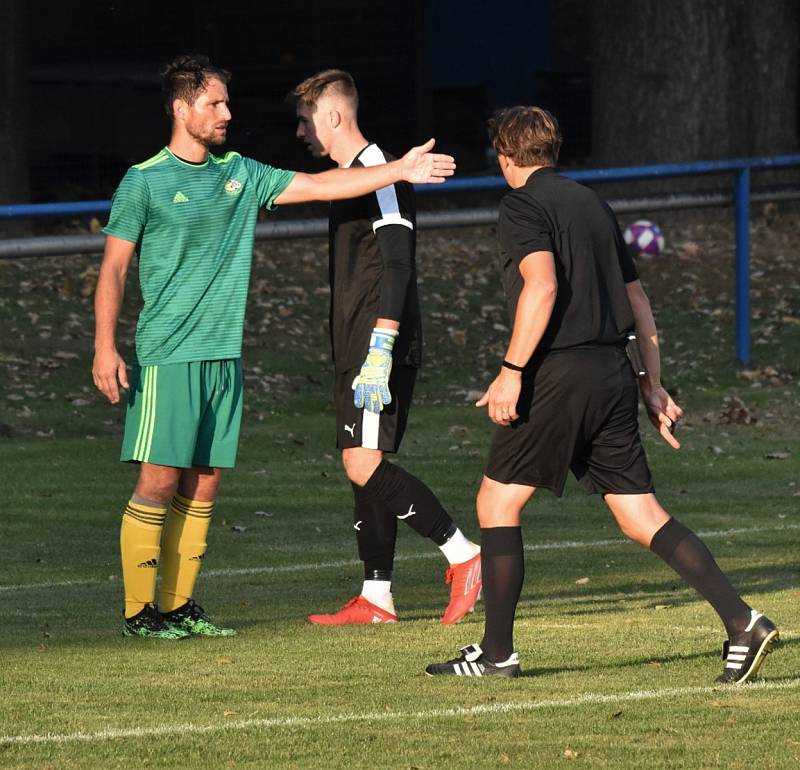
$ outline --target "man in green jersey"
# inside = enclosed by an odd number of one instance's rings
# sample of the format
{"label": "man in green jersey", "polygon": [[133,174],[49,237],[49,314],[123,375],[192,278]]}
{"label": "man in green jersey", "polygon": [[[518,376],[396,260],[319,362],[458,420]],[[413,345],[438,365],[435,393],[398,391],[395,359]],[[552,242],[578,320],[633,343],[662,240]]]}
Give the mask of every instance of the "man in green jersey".
{"label": "man in green jersey", "polygon": [[[165,107],[173,125],[169,144],[152,158],[130,168],[115,192],[95,300],[96,327],[93,377],[96,387],[113,403],[120,401],[119,386],[129,391],[121,460],[139,463],[139,475],[133,495],[123,514],[120,538],[125,599],[124,635],[176,639],[192,635],[232,635],[235,631],[214,624],[192,599],[194,586],[206,549],[206,539],[223,469],[234,467],[242,412],[241,346],[257,209],[307,201],[353,198],[402,180],[420,183],[443,182],[455,169],[452,157],[430,153],[433,139],[392,163],[361,169],[336,169],[312,175],[274,168],[232,152],[218,158],[208,150],[224,143],[231,115],[228,106],[229,73],[212,65],[205,56],[178,57],[162,73]],[[137,323],[135,357],[130,377],[114,341],[127,274],[134,252],[138,252],[143,305]],[[163,573],[156,607],[156,572]]]}

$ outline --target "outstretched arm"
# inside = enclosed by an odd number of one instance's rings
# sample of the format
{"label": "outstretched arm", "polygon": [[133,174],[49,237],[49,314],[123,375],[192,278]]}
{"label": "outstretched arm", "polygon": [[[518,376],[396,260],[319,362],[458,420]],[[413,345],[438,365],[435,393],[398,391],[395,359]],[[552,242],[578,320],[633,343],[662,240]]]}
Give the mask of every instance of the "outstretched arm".
{"label": "outstretched arm", "polygon": [[95,294],[95,352],[92,370],[94,384],[108,399],[111,403],[119,403],[119,389],[118,384],[127,390],[128,382],[125,362],[116,349],[115,338],[116,329],[123,298],[128,269],[135,250],[135,244],[123,239],[108,235],[106,239],[105,250]]}
{"label": "outstretched arm", "polygon": [[423,145],[413,148],[399,160],[366,168],[334,169],[316,174],[297,173],[283,192],[275,198],[274,202],[279,205],[321,200],[332,200],[354,198],[400,181],[415,183],[443,183],[446,177],[453,175],[456,166],[453,158],[448,155],[431,153],[435,140],[431,139]]}
{"label": "outstretched arm", "polygon": [[646,373],[639,382],[644,404],[651,422],[659,431],[664,440],[677,450],[681,445],[672,434],[675,425],[682,416],[684,412],[673,400],[661,383],[661,369],[658,334],[649,300],[639,279],[626,284],[627,293],[634,314],[636,334]]}

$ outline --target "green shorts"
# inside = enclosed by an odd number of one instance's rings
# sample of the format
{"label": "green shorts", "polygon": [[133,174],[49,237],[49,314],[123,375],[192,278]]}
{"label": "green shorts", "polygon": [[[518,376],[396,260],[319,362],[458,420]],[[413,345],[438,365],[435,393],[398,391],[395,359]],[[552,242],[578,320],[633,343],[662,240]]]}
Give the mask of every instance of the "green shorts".
{"label": "green shorts", "polygon": [[124,435],[120,460],[126,462],[143,462],[187,469],[193,465],[226,468],[235,466],[242,412],[243,380],[240,358],[161,365],[134,366],[131,376]]}

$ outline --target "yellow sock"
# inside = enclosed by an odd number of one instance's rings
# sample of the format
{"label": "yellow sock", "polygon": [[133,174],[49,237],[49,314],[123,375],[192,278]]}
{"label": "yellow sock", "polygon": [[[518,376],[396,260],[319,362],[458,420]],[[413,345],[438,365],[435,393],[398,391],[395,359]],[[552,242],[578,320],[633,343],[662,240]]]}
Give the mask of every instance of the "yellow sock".
{"label": "yellow sock", "polygon": [[176,493],[170,504],[164,533],[162,567],[162,578],[159,593],[158,607],[161,612],[169,612],[187,603],[193,595],[195,582],[201,568],[207,545],[207,535],[215,502],[190,500]]}
{"label": "yellow sock", "polygon": [[167,506],[130,500],[123,515],[120,533],[120,543],[125,601],[125,617],[129,618],[139,613],[146,604],[152,604],[155,600],[156,582],[162,530],[166,515]]}

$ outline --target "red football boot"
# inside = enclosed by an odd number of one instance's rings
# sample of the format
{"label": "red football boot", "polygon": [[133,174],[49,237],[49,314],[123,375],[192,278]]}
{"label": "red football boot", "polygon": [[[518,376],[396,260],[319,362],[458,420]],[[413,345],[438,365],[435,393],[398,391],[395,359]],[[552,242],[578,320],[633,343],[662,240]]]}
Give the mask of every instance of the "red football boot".
{"label": "red football boot", "polygon": [[443,624],[453,624],[459,622],[467,613],[472,612],[479,597],[482,585],[481,564],[481,557],[479,553],[468,561],[450,566],[445,574],[445,583],[451,585],[450,602],[442,619]]}
{"label": "red football boot", "polygon": [[363,625],[397,623],[397,616],[375,605],[362,596],[356,596],[349,600],[340,611],[330,614],[310,614],[307,619],[312,623],[322,625]]}

